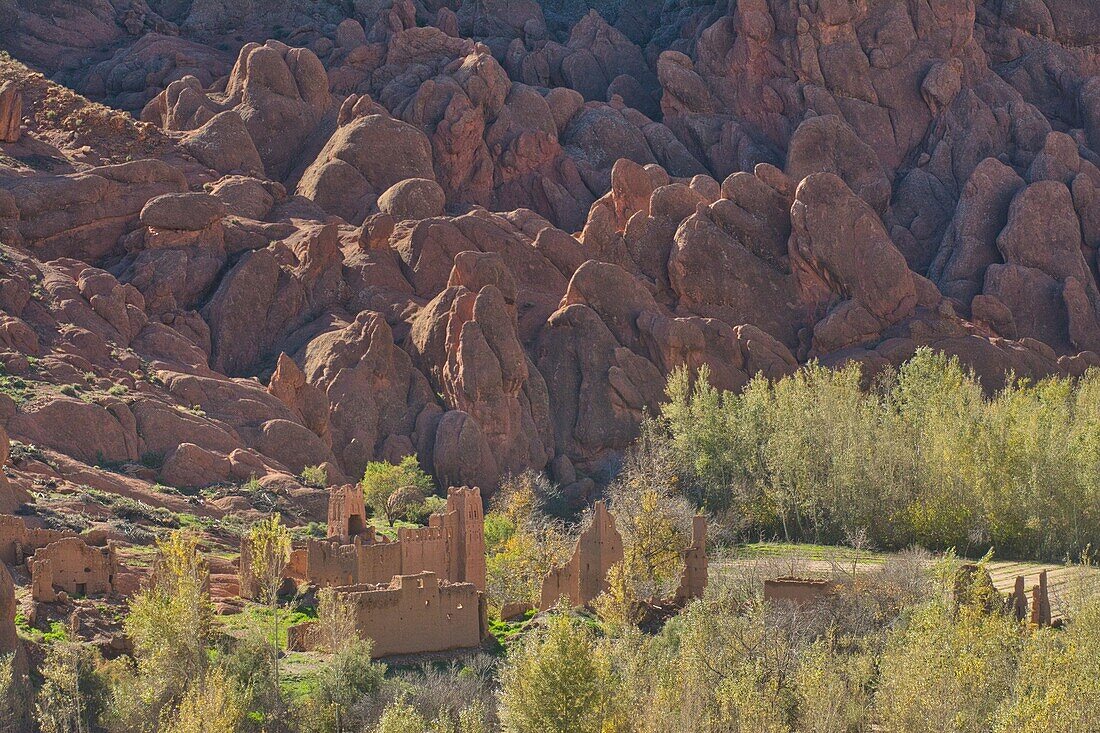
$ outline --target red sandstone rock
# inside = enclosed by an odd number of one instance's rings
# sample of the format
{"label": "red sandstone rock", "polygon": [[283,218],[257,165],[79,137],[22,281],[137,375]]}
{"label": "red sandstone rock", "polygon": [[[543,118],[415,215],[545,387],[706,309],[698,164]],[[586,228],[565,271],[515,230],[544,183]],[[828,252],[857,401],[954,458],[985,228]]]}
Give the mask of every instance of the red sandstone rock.
{"label": "red sandstone rock", "polygon": [[[1095,82],[1098,16],[1090,3],[945,4],[928,14],[902,2],[793,8],[760,0],[657,19],[647,5],[611,25],[592,13],[567,26],[532,3],[468,3],[458,12],[403,1],[373,5],[352,19],[328,3],[313,4],[323,24],[293,3],[258,13],[222,0],[174,10],[170,22],[149,10],[58,0],[48,14],[26,2],[0,14],[1,45],[99,99],[137,109],[166,133],[119,120],[62,129],[44,115],[49,81],[21,80],[23,133],[0,161],[0,260],[0,363],[46,386],[1,419],[15,438],[59,452],[58,462],[134,460],[144,452],[199,451],[190,467],[169,457],[168,474],[193,485],[290,472],[309,460],[355,476],[366,460],[415,453],[440,476],[494,487],[501,473],[548,466],[580,497],[633,439],[642,413],[657,406],[670,369],[708,365],[717,385],[737,389],[757,371],[778,378],[810,355],[882,369],[924,344],[958,355],[994,388],[1008,367],[1022,375],[1081,374],[1100,346],[1095,248],[1100,244],[1100,86]],[[275,24],[294,29],[291,43],[246,44],[234,65],[216,45],[235,27],[269,36]],[[98,395],[86,401],[57,394],[89,373]],[[0,131],[14,117],[0,102]],[[132,396],[105,398],[116,383]]]}
{"label": "red sandstone rock", "polygon": [[11,143],[18,142],[21,133],[23,102],[22,94],[13,82],[7,81],[0,85],[0,143]]}

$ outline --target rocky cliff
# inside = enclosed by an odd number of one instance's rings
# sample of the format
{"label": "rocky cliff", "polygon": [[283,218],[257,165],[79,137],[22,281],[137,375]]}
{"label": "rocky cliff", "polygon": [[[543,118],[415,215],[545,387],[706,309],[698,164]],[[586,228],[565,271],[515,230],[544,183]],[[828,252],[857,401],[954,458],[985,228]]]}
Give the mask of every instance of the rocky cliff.
{"label": "rocky cliff", "polygon": [[647,410],[656,409],[671,369],[708,365],[716,385],[736,390],[757,373],[777,378],[810,359],[863,362],[871,372],[899,363],[924,344],[957,355],[994,390],[1011,370],[1020,376],[1077,375],[1100,363],[1100,156],[1100,7],[1088,0],[641,0],[637,3],[491,0],[0,0],[0,146],[0,422],[14,440],[48,451],[51,463],[19,466],[22,489],[49,479],[142,494],[154,483],[186,490],[258,479],[293,494],[303,467],[326,464],[330,481],[359,476],[368,461],[416,454],[441,483],[493,489],[505,475],[544,468],[579,501],[610,476]]}

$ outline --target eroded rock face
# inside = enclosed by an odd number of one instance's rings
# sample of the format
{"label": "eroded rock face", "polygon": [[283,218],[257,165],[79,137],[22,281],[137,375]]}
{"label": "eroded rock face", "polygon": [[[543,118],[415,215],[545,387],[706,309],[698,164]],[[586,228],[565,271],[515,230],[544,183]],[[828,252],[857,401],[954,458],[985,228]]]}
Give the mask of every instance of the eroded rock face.
{"label": "eroded rock face", "polygon": [[1100,233],[1100,13],[1089,3],[939,1],[933,10],[900,0],[869,3],[725,2],[600,4],[306,0],[129,4],[0,2],[0,46],[89,95],[140,113],[146,125],[107,116],[28,74],[0,87],[0,364],[34,386],[0,409],[0,422],[15,439],[40,445],[75,465],[129,463],[156,454],[156,480],[188,488],[256,478],[281,484],[307,466],[324,465],[333,480],[360,476],[366,462],[416,454],[441,482],[494,488],[503,475],[545,468],[579,500],[610,476],[646,412],[658,409],[671,370],[707,366],[716,385],[737,390],[758,373],[777,379],[812,357],[832,366],[855,360],[872,372],[902,362],[923,345],[956,355],[996,389],[1009,369],[1022,376],[1075,375],[1100,362],[1100,291],[1096,267]]}
{"label": "eroded rock face", "polygon": [[23,101],[22,94],[13,82],[9,81],[0,84],[0,142],[7,143],[18,142],[21,132]]}
{"label": "eroded rock face", "polygon": [[[792,208],[792,267],[797,270],[804,297],[826,314],[814,327],[812,353],[824,354],[873,339],[890,326],[913,314],[917,301],[916,285],[903,257],[894,246],[877,216],[868,204],[856,196],[840,178],[830,173],[816,173],[801,181]],[[837,295],[844,299],[836,304]]]}
{"label": "eroded rock face", "polygon": [[318,158],[306,171],[298,187],[298,193],[312,200],[324,209],[340,216],[350,223],[360,224],[375,207],[379,197],[391,187],[407,179],[434,179],[431,150],[428,140],[420,130],[383,114],[373,114],[353,119],[341,127],[330,139]]}

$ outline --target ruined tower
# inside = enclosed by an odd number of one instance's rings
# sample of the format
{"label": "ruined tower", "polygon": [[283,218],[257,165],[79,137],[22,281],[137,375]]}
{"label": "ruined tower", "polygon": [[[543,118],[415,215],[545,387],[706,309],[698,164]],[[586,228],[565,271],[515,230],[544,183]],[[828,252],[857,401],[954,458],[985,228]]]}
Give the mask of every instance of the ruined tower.
{"label": "ruined tower", "polygon": [[708,580],[708,562],[706,552],[707,529],[706,516],[696,515],[693,520],[691,546],[684,550],[683,555],[685,566],[680,585],[676,593],[676,600],[682,603],[694,598],[701,598],[705,591]]}
{"label": "ruined tower", "polygon": [[362,488],[357,483],[331,488],[329,500],[328,523],[327,534],[329,538],[338,540],[344,544],[350,544],[355,537],[371,532],[367,520]]}
{"label": "ruined tower", "polygon": [[483,592],[486,587],[486,570],[484,528],[484,513],[480,488],[461,487],[449,489],[444,522],[447,547],[447,578],[452,582],[470,582]]}

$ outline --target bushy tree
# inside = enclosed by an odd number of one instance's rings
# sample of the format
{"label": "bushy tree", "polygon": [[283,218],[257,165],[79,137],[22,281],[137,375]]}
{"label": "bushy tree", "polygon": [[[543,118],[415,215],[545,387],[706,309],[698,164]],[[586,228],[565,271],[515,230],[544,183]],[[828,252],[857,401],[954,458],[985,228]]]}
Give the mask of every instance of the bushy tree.
{"label": "bushy tree", "polygon": [[875,715],[884,729],[893,733],[937,733],[950,730],[959,733],[986,733],[1015,677],[1021,637],[1014,621],[1002,614],[990,613],[976,604],[962,604],[956,612],[940,601],[920,609],[891,639],[881,661],[881,674],[875,699]]}
{"label": "bushy tree", "polygon": [[96,686],[92,684],[97,657],[95,650],[77,642],[57,641],[50,644],[40,672],[43,678],[43,682],[38,692],[35,705],[35,718],[42,733],[85,733],[91,731],[99,703]]}
{"label": "bushy tree", "polygon": [[279,655],[279,621],[278,594],[284,579],[284,571],[289,560],[292,546],[289,529],[282,523],[279,514],[273,514],[268,519],[257,522],[249,531],[249,557],[252,573],[256,580],[260,593],[261,600],[268,606],[272,624],[272,661],[273,689],[276,693],[275,705],[281,708]]}
{"label": "bushy tree", "polygon": [[544,629],[531,634],[511,655],[502,672],[501,715],[504,729],[510,733],[603,733],[616,718],[619,692],[618,682],[606,653],[601,649],[590,628],[563,615],[552,615]]}
{"label": "bushy tree", "polygon": [[396,517],[391,512],[390,499],[397,490],[410,486],[423,496],[433,493],[434,484],[430,476],[421,469],[415,456],[405,456],[397,465],[384,462],[371,462],[367,464],[362,482],[365,503],[371,508],[375,516],[383,518],[391,524]]}
{"label": "bushy tree", "polygon": [[209,573],[201,552],[197,534],[178,530],[159,542],[151,583],[136,594],[131,601],[124,627],[134,646],[135,671],[119,670],[113,681],[109,714],[111,729],[119,731],[151,730],[166,709],[171,712],[194,681],[200,679],[208,664],[207,648],[211,637],[213,613],[208,591]]}
{"label": "bushy tree", "polygon": [[1029,637],[1022,650],[1019,669],[995,722],[994,733],[1083,733],[1094,730],[1100,717],[1100,601],[1094,600],[1087,604],[1064,631],[1041,629]]}
{"label": "bushy tree", "polygon": [[573,549],[574,539],[561,521],[549,515],[544,506],[553,489],[542,474],[528,472],[506,480],[493,499],[492,509],[485,517],[487,581],[489,599],[496,606],[514,602],[538,605],[542,581],[551,568],[567,560]]}
{"label": "bushy tree", "polygon": [[305,733],[342,733],[361,730],[365,719],[361,712],[364,702],[376,696],[381,688],[386,672],[386,666],[371,661],[371,642],[352,638],[330,655],[320,670],[304,704],[298,711],[299,727]]}
{"label": "bushy tree", "polygon": [[236,681],[221,668],[211,668],[202,678],[193,681],[182,699],[177,711],[163,722],[161,729],[164,733],[240,733],[247,714],[246,695],[239,687]]}
{"label": "bushy tree", "polygon": [[689,501],[680,494],[676,469],[670,446],[660,437],[654,424],[647,423],[634,447],[628,452],[622,469],[609,490],[610,508],[624,542],[624,563],[619,572],[625,589],[636,598],[665,597],[675,590],[683,569],[681,551],[689,544],[694,511]]}

